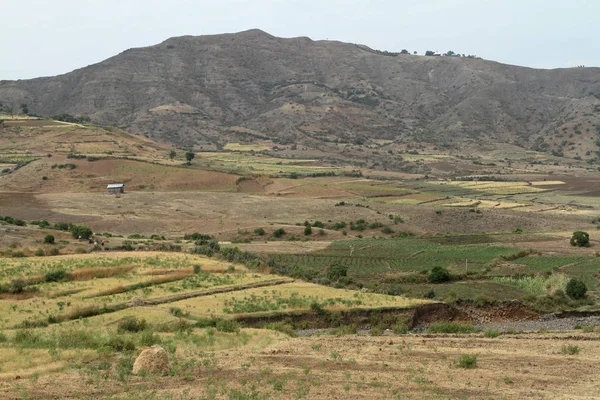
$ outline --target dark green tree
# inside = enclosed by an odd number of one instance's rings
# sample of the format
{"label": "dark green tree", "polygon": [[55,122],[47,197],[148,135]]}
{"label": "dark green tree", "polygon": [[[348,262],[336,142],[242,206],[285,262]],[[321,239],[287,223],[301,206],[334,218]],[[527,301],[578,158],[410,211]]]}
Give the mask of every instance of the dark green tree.
{"label": "dark green tree", "polygon": [[583,281],[576,279],[571,279],[567,284],[566,289],[566,293],[570,298],[575,299],[580,299],[585,297],[587,291],[587,287]]}
{"label": "dark green tree", "polygon": [[440,283],[449,281],[451,278],[451,276],[449,272],[446,268],[438,266],[437,266],[433,268],[432,269],[429,274],[428,277],[429,282],[434,283]]}
{"label": "dark green tree", "polygon": [[589,234],[586,232],[581,231],[577,231],[575,232],[574,232],[570,240],[570,244],[573,246],[580,247],[589,247],[590,245]]}
{"label": "dark green tree", "polygon": [[195,153],[192,152],[192,151],[188,151],[185,153],[185,157],[189,165],[191,162],[195,157]]}
{"label": "dark green tree", "polygon": [[171,160],[175,158],[176,156],[176,152],[175,150],[171,150],[168,155]]}

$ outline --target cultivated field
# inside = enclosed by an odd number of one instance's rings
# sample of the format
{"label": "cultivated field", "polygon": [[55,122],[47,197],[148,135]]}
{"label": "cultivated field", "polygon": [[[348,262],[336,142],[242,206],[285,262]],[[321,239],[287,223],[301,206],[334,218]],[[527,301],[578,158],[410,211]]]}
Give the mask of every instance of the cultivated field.
{"label": "cultivated field", "polygon": [[[185,150],[171,148],[114,128],[6,116],[0,131],[0,398],[212,399],[453,398],[598,398],[600,391],[592,376],[600,360],[595,315],[598,311],[600,211],[597,171],[583,163],[560,164],[554,156],[511,148],[469,156],[424,150],[408,152],[389,139],[366,149],[383,160],[382,153],[407,163],[407,172],[350,164],[361,149],[350,145],[341,157],[330,158],[326,149],[346,145],[332,142],[318,150],[302,146],[229,142],[222,151],[198,152],[188,163]],[[132,374],[132,364],[142,349],[157,344],[166,350],[171,363],[168,375]],[[542,313],[567,312],[556,324],[562,332],[511,328],[524,320],[535,325]],[[589,232],[589,248],[570,245],[573,231]],[[105,193],[107,183],[125,183],[125,193],[117,196]],[[574,297],[568,286],[574,278],[588,290],[580,297]],[[258,134],[240,126],[232,131]],[[498,331],[485,326],[492,322],[500,326]]]}

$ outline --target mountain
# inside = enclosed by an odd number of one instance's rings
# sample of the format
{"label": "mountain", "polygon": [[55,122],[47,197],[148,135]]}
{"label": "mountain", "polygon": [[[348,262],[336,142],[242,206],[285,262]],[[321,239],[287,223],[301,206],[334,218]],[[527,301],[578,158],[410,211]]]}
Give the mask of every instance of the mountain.
{"label": "mountain", "polygon": [[294,143],[317,149],[330,148],[346,143],[354,145],[390,143],[461,149],[480,147],[489,148],[500,143],[536,150],[587,158],[594,157],[600,126],[600,68],[578,68],[543,70],[508,65],[475,58],[404,55],[377,51],[364,46],[334,41],[314,41],[305,37],[286,39],[274,37],[258,29],[234,34],[176,37],[154,46],[131,49],[104,61],[60,76],[14,81],[0,81],[0,101],[3,107],[16,112],[26,103],[29,113],[47,116],[59,114],[88,115],[94,123],[119,126],[129,131],[178,146],[199,149],[219,148],[229,141],[270,139],[282,145]]}

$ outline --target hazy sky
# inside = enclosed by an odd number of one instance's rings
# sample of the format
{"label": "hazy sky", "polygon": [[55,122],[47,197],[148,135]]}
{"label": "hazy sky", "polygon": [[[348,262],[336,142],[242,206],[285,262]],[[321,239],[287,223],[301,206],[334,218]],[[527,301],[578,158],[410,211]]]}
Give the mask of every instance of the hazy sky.
{"label": "hazy sky", "polygon": [[104,60],[129,48],[156,44],[172,36],[226,33],[258,28],[274,35],[284,37],[307,36],[315,40],[328,39],[364,44],[379,50],[399,51],[404,48],[422,54],[428,49],[441,52],[452,50],[506,63],[543,68],[573,67],[579,65],[600,66],[600,0],[301,0],[26,0],[0,0],[0,36],[2,40],[0,55],[0,79],[17,79],[60,74]]}

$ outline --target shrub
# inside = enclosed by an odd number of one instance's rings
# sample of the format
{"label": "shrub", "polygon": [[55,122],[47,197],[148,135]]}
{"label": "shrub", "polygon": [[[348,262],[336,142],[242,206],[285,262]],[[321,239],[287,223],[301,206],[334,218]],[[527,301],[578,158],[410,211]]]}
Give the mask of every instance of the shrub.
{"label": "shrub", "polygon": [[37,249],[34,254],[36,255],[34,256],[41,257],[45,255],[45,254],[43,249]]}
{"label": "shrub", "polygon": [[348,267],[342,264],[338,263],[334,263],[328,267],[326,274],[327,279],[331,281],[337,281],[342,278],[347,276],[347,273]]}
{"label": "shrub", "polygon": [[590,246],[589,235],[587,232],[579,231],[575,231],[577,232],[574,232],[570,240],[570,244],[573,246],[580,247],[588,247]]}
{"label": "shrub", "polygon": [[434,269],[433,267],[428,276],[428,281],[432,283],[438,283],[450,281],[451,277],[449,272],[446,268],[438,266],[434,267]]}
{"label": "shrub", "polygon": [[495,338],[499,336],[500,334],[501,333],[497,330],[489,329],[491,330],[487,330],[484,332],[484,336],[487,338]]}
{"label": "shrub", "polygon": [[49,252],[50,255],[55,256],[59,255],[60,252],[58,248],[57,247],[53,247],[55,248],[52,248]]}
{"label": "shrub", "polygon": [[465,354],[461,354],[457,364],[458,368],[473,369],[477,367],[477,359],[478,355],[477,354],[471,355]]}
{"label": "shrub", "polygon": [[184,235],[184,240],[192,240],[197,241],[202,240],[207,241],[213,238],[211,236],[207,234],[203,234],[196,232],[193,233]]}
{"label": "shrub", "polygon": [[44,276],[44,281],[47,282],[59,282],[69,280],[70,276],[70,274],[66,271],[63,269],[58,269],[56,270],[47,272]]}
{"label": "shrub", "polygon": [[574,355],[579,353],[581,349],[578,346],[574,345],[564,345],[561,350],[562,355],[563,354]]}
{"label": "shrub", "polygon": [[14,258],[21,258],[26,257],[25,253],[22,251],[16,251],[18,252],[14,252],[10,255]]}
{"label": "shrub", "polygon": [[215,326],[217,330],[217,331],[226,332],[239,332],[240,330],[240,325],[237,321],[233,320],[226,319],[222,319],[217,322]]}
{"label": "shrub", "polygon": [[306,226],[305,225],[304,231],[304,235],[306,235],[307,236],[312,234],[312,229],[310,225]]}
{"label": "shrub", "polygon": [[56,230],[69,231],[72,225],[72,224],[65,222],[58,222],[54,224],[53,228]]}
{"label": "shrub", "polygon": [[394,232],[394,231],[391,227],[387,226],[382,229],[382,233],[387,234],[393,234]]}
{"label": "shrub", "polygon": [[49,234],[44,237],[44,243],[50,244],[54,244],[55,242],[55,237],[51,234]]}
{"label": "shrub", "polygon": [[314,227],[320,228],[324,228],[325,226],[323,222],[316,220],[318,221],[316,221],[311,225]]}
{"label": "shrub", "polygon": [[289,336],[294,337],[296,336],[296,332],[293,326],[290,324],[282,322],[272,322],[274,323],[269,323],[262,326],[263,329],[266,329],[278,331],[288,335]]}
{"label": "shrub", "polygon": [[262,228],[258,228],[254,230],[254,233],[260,236],[266,235],[265,234],[265,230],[261,227]]}
{"label": "shrub", "polygon": [[193,266],[193,271],[195,274],[199,274],[201,271],[201,265],[197,264]]}
{"label": "shrub", "polygon": [[120,321],[118,325],[118,329],[117,329],[119,333],[130,332],[139,332],[145,330],[147,326],[145,319],[139,319],[135,317],[127,317]]}
{"label": "shrub", "polygon": [[575,299],[581,299],[585,297],[587,291],[587,287],[583,281],[576,279],[571,279],[567,284],[566,289],[566,293],[570,298]]}
{"label": "shrub", "polygon": [[93,234],[92,230],[89,227],[81,225],[71,225],[71,226],[69,230],[74,238],[78,239],[82,239],[86,240],[90,238]]}
{"label": "shrub", "polygon": [[8,288],[8,292],[11,293],[15,294],[22,293],[27,285],[26,281],[22,279],[13,279],[10,284]]}
{"label": "shrub", "polygon": [[282,228],[278,228],[273,232],[273,236],[277,238],[278,238],[285,234],[286,233],[284,229]]}

